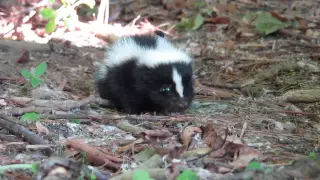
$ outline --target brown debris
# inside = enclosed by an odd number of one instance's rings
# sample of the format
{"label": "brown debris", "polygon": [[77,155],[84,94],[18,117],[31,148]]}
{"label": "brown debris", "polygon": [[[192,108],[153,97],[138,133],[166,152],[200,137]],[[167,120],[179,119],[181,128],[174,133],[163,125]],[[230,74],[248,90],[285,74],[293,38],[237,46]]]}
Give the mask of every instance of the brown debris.
{"label": "brown debris", "polygon": [[113,157],[115,156],[108,155],[86,144],[83,140],[79,139],[69,139],[71,140],[67,140],[66,143],[65,143],[68,148],[71,148],[76,150],[80,152],[85,152],[87,155],[88,160],[90,164],[102,166],[100,165],[103,165],[112,169],[118,170],[121,167],[112,161],[115,159],[118,161],[121,161],[121,158]]}
{"label": "brown debris", "polygon": [[279,98],[280,100],[291,103],[308,103],[319,102],[320,100],[320,90],[318,89],[309,89],[307,90],[295,90],[289,91],[284,94],[280,97]]}

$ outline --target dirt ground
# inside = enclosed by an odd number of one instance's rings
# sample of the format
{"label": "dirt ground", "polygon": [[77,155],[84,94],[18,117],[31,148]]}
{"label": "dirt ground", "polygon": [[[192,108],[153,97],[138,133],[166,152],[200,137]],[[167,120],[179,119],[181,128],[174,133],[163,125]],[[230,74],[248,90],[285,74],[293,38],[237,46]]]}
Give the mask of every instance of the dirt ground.
{"label": "dirt ground", "polygon": [[[283,164],[288,163],[297,157],[307,156],[311,152],[319,153],[320,115],[320,41],[308,41],[282,34],[275,34],[265,37],[244,37],[234,40],[237,25],[212,32],[208,30],[213,27],[205,26],[200,30],[170,38],[178,47],[186,50],[195,58],[196,66],[195,72],[197,96],[187,114],[181,116],[181,120],[166,121],[156,121],[156,117],[150,116],[135,118],[128,121],[138,127],[147,127],[153,130],[156,126],[176,129],[177,132],[190,125],[200,126],[211,122],[219,133],[228,126],[230,138],[234,137],[241,138],[243,144],[261,153],[260,159],[268,164]],[[1,114],[12,108],[19,108],[23,97],[34,99],[38,98],[36,90],[26,84],[20,72],[23,68],[29,70],[44,61],[48,64],[48,68],[44,76],[45,84],[50,90],[58,91],[62,95],[58,97],[51,97],[52,100],[74,100],[79,101],[91,96],[96,96],[94,84],[94,76],[96,65],[104,56],[104,51],[101,47],[109,45],[101,41],[99,47],[78,47],[74,45],[67,46],[62,42],[51,42],[47,44],[41,44],[8,40],[0,40],[0,98],[7,99],[14,97],[18,99],[12,104],[2,105]],[[93,105],[56,112],[46,111],[47,118],[43,118],[43,128],[30,122],[27,127],[34,132],[47,129],[51,133],[44,133],[40,136],[59,149],[61,143],[72,137],[80,138],[92,146],[102,147],[111,151],[117,147],[116,143],[135,139],[131,130],[126,126],[121,126],[117,120],[129,118],[123,114]],[[10,162],[14,159],[32,163],[37,159],[46,158],[39,153],[28,149],[24,146],[19,149],[17,145],[8,145],[8,151],[3,152],[3,162]],[[58,150],[54,153],[70,157],[75,151]],[[24,52],[28,53],[27,62],[17,63]],[[12,134],[4,128],[0,130],[1,136]],[[85,117],[103,115],[101,119],[91,119]],[[174,144],[165,144],[169,150]],[[82,123],[71,123],[77,119]],[[17,142],[27,143],[18,138]],[[319,31],[319,23],[315,23],[317,28]],[[239,161],[234,163],[243,163]]]}

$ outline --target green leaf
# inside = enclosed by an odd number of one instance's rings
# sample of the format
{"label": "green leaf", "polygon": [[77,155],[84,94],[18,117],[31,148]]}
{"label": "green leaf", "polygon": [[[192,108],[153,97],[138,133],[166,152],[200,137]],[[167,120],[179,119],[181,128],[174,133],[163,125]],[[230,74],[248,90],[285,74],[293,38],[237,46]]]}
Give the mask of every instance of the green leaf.
{"label": "green leaf", "polygon": [[186,18],[182,18],[180,22],[178,23],[177,23],[176,27],[180,30],[190,30],[188,29],[192,28],[192,21],[190,19]]}
{"label": "green leaf", "polygon": [[196,30],[204,23],[204,19],[202,15],[199,12],[197,15],[191,18],[182,18],[180,22],[177,24],[177,28],[181,30],[186,30],[190,31],[191,29],[191,31]]}
{"label": "green leaf", "polygon": [[246,168],[246,171],[251,170],[262,169],[262,166],[260,162],[259,164],[259,162],[255,160],[256,161],[252,161],[251,164],[250,162]]}
{"label": "green leaf", "polygon": [[72,118],[71,123],[80,124],[81,120],[77,119],[73,119]]}
{"label": "green leaf", "polygon": [[46,62],[41,62],[43,63],[38,64],[34,70],[34,76],[37,77],[41,76],[42,75],[46,72],[47,68],[47,66]]}
{"label": "green leaf", "polygon": [[97,178],[98,177],[94,174],[90,174],[90,180],[96,180]]}
{"label": "green leaf", "polygon": [[261,12],[259,13],[258,13],[256,18],[253,22],[252,24],[253,24],[258,32],[264,35],[267,35],[277,31],[284,28],[288,26],[288,24],[286,23],[284,23],[277,19],[273,17],[270,13],[266,12]]}
{"label": "green leaf", "polygon": [[203,17],[200,13],[196,15],[194,19],[193,26],[191,29],[192,30],[196,30],[197,29],[203,24],[204,20],[204,18]]}
{"label": "green leaf", "polygon": [[33,88],[35,88],[40,85],[44,83],[44,80],[39,78],[33,77],[31,80],[31,84]]}
{"label": "green leaf", "polygon": [[22,116],[21,116],[20,120],[25,121],[38,121],[40,119],[40,115],[34,112],[30,113],[26,113]]}
{"label": "green leaf", "polygon": [[25,77],[25,78],[30,80],[32,76],[31,72],[30,72],[26,70],[21,70],[21,72],[20,72],[23,77]]}
{"label": "green leaf", "polygon": [[55,15],[54,11],[50,8],[42,8],[44,9],[40,10],[39,14],[40,12],[40,14],[43,18],[49,20],[47,19],[51,19],[55,17]]}
{"label": "green leaf", "polygon": [[136,170],[135,170],[132,177],[132,180],[154,180],[148,176],[150,175],[145,171],[143,170],[138,170],[140,169]]}
{"label": "green leaf", "polygon": [[49,3],[54,3],[56,1],[54,0],[48,0],[51,2]]}
{"label": "green leaf", "polygon": [[201,179],[196,175],[196,173],[191,170],[184,170],[183,173],[181,173],[177,179],[178,180],[197,180]]}
{"label": "green leaf", "polygon": [[135,158],[136,162],[143,162],[149,159],[155,154],[155,150],[152,148],[145,148],[144,150],[139,152],[138,154],[134,155],[134,160]]}
{"label": "green leaf", "polygon": [[206,2],[200,1],[196,2],[194,2],[194,6],[196,6],[198,8],[204,8],[206,6]]}
{"label": "green leaf", "polygon": [[56,28],[56,26],[55,19],[52,19],[46,24],[45,29],[45,30],[48,34],[49,33],[53,32]]}
{"label": "green leaf", "polygon": [[88,157],[86,152],[82,152],[82,160],[83,164],[88,164]]}
{"label": "green leaf", "polygon": [[37,174],[38,172],[38,164],[37,163],[33,163],[32,166],[32,170],[33,174]]}

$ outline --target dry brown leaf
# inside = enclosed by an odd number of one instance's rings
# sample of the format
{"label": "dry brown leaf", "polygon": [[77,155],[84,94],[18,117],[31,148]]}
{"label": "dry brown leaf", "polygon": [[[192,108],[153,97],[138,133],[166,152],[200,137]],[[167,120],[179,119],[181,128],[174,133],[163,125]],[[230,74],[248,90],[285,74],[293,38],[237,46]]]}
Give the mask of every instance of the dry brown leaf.
{"label": "dry brown leaf", "polygon": [[233,13],[235,13],[237,11],[237,7],[233,4],[229,4],[231,3],[227,4],[216,4],[213,8],[214,11],[218,14]]}
{"label": "dry brown leaf", "polygon": [[216,132],[216,131],[213,127],[211,123],[208,123],[202,128],[203,132],[203,140],[207,145],[213,149],[217,149],[223,145],[224,141]]}
{"label": "dry brown leaf", "polygon": [[209,22],[215,24],[230,24],[230,19],[227,17],[210,17],[212,18],[208,18],[204,21]]}
{"label": "dry brown leaf", "polygon": [[19,63],[26,63],[30,61],[30,52],[29,51],[24,49],[20,57],[21,58],[18,58],[16,62]]}
{"label": "dry brown leaf", "polygon": [[217,45],[218,48],[229,49],[235,49],[236,45],[236,42],[231,40],[226,40],[228,41],[224,41],[223,43]]}
{"label": "dry brown leaf", "polygon": [[251,160],[256,159],[258,159],[261,154],[261,153],[256,150],[251,148],[246,145],[242,145],[238,150],[239,151],[239,155],[235,161],[229,163],[232,165],[239,168],[244,167],[245,167],[249,164]]}
{"label": "dry brown leaf", "polygon": [[50,134],[50,132],[41,122],[37,121],[35,125],[36,125],[37,131],[40,133],[42,133],[46,135]]}
{"label": "dry brown leaf", "polygon": [[118,164],[113,162],[113,160],[119,161],[123,160],[121,158],[116,156],[115,154],[112,156],[102,152],[98,150],[98,149],[87,144],[81,139],[74,138],[72,139],[68,139],[65,143],[66,147],[70,149],[74,149],[80,152],[86,152],[89,164],[94,165],[104,165],[107,167],[118,170],[121,167]]}
{"label": "dry brown leaf", "polygon": [[132,149],[133,148],[135,144],[144,142],[144,139],[142,138],[138,138],[140,139],[137,139],[131,143],[127,145],[120,147],[117,149],[117,152],[122,153],[120,152],[125,152]]}
{"label": "dry brown leaf", "polygon": [[191,148],[189,146],[194,143],[192,141],[192,140],[194,136],[198,133],[202,133],[202,131],[199,127],[191,126],[187,126],[183,131],[181,135],[181,140],[182,138],[183,146],[184,144],[187,148],[187,149]]}
{"label": "dry brown leaf", "polygon": [[162,1],[164,5],[165,5],[168,10],[172,9],[176,10],[180,10],[186,8],[190,8],[194,7],[194,3],[198,2],[196,1],[198,0],[164,0]]}
{"label": "dry brown leaf", "polygon": [[166,160],[169,162],[170,162],[174,159],[181,159],[181,157],[185,150],[185,146],[179,147],[175,146],[177,147],[175,147],[171,150],[168,152],[168,155]]}

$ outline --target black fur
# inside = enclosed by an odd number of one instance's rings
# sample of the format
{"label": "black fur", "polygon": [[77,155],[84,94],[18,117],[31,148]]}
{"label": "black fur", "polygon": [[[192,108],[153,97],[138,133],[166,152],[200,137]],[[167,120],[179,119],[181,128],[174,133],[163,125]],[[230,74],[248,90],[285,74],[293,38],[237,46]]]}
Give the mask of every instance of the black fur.
{"label": "black fur", "polygon": [[[154,112],[166,114],[173,112],[181,112],[185,110],[189,107],[194,96],[192,73],[192,65],[184,63],[162,64],[156,67],[152,68],[146,66],[138,65],[136,64],[137,59],[133,58],[117,66],[108,69],[108,73],[104,76],[106,77],[97,81],[97,85],[101,98],[108,99],[114,104],[117,109],[125,111],[126,113],[133,114],[149,112]],[[173,68],[174,66],[177,70],[180,75],[181,73],[184,90],[184,98],[180,98],[175,89],[175,84],[172,79],[172,74]],[[156,42],[153,37],[148,36],[140,37],[133,37],[140,45],[152,48],[156,48]],[[172,87],[170,92],[162,92],[159,90],[163,87],[171,87]]]}
{"label": "black fur", "polygon": [[159,36],[161,37],[165,37],[165,35],[162,31],[156,30],[155,29],[154,33]]}
{"label": "black fur", "polygon": [[151,48],[155,49],[157,44],[156,40],[153,36],[149,35],[151,36],[147,35],[146,36],[134,35],[136,36],[132,36],[132,38],[136,43],[142,47],[148,48],[152,49]]}

